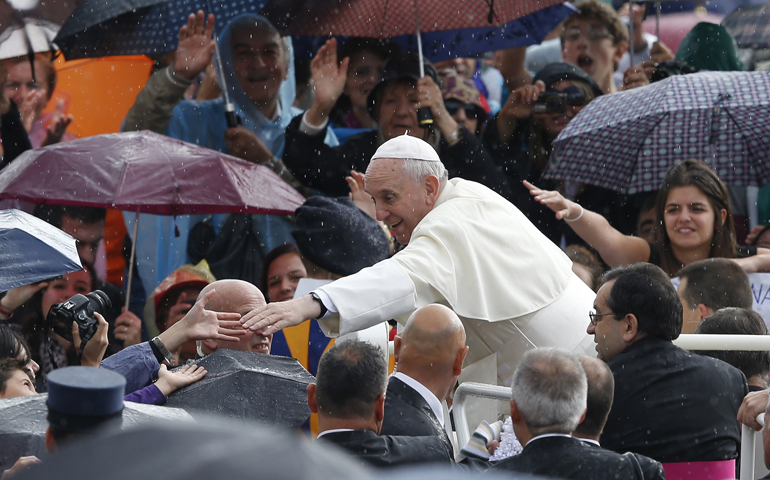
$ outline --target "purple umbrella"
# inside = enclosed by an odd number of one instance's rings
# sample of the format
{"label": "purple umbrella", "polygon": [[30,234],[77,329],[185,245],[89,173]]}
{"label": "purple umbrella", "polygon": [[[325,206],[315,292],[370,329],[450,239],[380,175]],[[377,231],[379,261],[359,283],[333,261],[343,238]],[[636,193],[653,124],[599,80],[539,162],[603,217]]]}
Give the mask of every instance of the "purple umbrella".
{"label": "purple umbrella", "polygon": [[[136,212],[137,218],[134,228],[135,239],[139,213],[174,215],[228,213],[290,214],[305,201],[300,194],[267,167],[251,163],[223,153],[147,131],[98,135],[25,152],[0,173],[0,198],[10,198],[42,203],[110,208]],[[129,289],[135,248],[133,243],[129,271]]]}
{"label": "purple umbrella", "polygon": [[770,125],[767,120],[770,109],[770,72],[700,72],[695,74],[675,76],[644,87],[599,97],[588,105],[568,124],[555,141],[545,178],[562,179],[591,184],[629,194],[657,190],[669,167],[685,159],[702,160],[714,170],[723,182],[729,185],[760,185],[770,182]]}

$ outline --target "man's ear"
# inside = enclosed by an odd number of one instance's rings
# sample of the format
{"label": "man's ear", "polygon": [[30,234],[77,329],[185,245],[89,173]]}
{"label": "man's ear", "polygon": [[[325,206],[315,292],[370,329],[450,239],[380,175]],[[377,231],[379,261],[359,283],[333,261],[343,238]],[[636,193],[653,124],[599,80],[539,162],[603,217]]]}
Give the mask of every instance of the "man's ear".
{"label": "man's ear", "polygon": [[613,57],[614,63],[619,63],[622,58],[628,49],[628,43],[622,41],[615,44],[615,53]]}
{"label": "man's ear", "polygon": [[394,359],[396,363],[398,363],[399,357],[400,352],[402,344],[402,340],[400,336],[396,335],[394,338]]}
{"label": "man's ear", "polygon": [[384,415],[384,405],[386,396],[386,392],[382,392],[377,398],[375,402],[375,412],[377,422],[382,422]]}
{"label": "man's ear", "polygon": [[51,454],[55,453],[57,450],[57,445],[50,427],[47,427],[45,435],[45,444],[47,452]]}
{"label": "man's ear", "polygon": [[206,354],[212,353],[217,350],[218,346],[217,347],[216,341],[209,339],[204,339],[206,340],[201,340],[202,345],[206,347],[210,352]]}
{"label": "man's ear", "polygon": [[425,190],[426,196],[426,201],[429,206],[433,206],[436,202],[439,196],[440,192],[440,184],[439,180],[436,176],[432,175],[426,175],[423,181],[423,186]]}
{"label": "man's ear", "polygon": [[466,345],[459,351],[455,359],[453,367],[453,375],[458,376],[461,374],[463,365],[464,364],[464,360],[469,350],[469,346]]}
{"label": "man's ear", "polygon": [[523,417],[520,411],[517,407],[515,402],[512,398],[510,402],[511,410],[511,420],[513,424],[520,423],[523,419]]}
{"label": "man's ear", "polygon": [[318,413],[318,407],[316,393],[316,383],[310,383],[307,387],[307,393],[308,397],[307,402],[310,409],[312,413]]}
{"label": "man's ear", "polygon": [[709,316],[713,315],[714,311],[712,309],[701,303],[697,305],[697,308],[700,313],[700,316],[701,320],[702,320],[709,317]]}
{"label": "man's ear", "polygon": [[622,331],[622,337],[624,341],[629,342],[633,341],[637,336],[638,332],[638,320],[634,314],[628,313],[624,318],[620,320]]}

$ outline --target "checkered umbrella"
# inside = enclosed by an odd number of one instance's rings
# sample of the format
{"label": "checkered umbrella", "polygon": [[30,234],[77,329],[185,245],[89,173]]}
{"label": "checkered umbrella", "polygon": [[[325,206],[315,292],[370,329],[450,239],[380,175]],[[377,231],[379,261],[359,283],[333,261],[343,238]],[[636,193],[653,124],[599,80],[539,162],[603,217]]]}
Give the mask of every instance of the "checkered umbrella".
{"label": "checkered umbrella", "polygon": [[741,6],[724,18],[722,24],[735,39],[740,48],[765,49],[770,47],[770,3],[761,3]]}
{"label": "checkered umbrella", "polygon": [[562,179],[586,183],[630,194],[658,190],[668,168],[685,159],[704,160],[727,185],[760,185],[770,182],[770,72],[701,72],[694,74],[672,77],[651,85],[598,98],[585,107],[565,128],[555,141],[545,178]]}

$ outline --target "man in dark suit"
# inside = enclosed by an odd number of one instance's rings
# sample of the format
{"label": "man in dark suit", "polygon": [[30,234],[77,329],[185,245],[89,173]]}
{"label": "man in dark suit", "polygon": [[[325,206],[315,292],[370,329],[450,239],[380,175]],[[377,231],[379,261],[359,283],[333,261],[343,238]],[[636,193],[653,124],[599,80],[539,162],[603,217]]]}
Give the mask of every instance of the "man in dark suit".
{"label": "man in dark suit", "polygon": [[527,352],[514,373],[512,384],[511,416],[514,432],[524,448],[521,454],[503,460],[493,466],[491,470],[501,470],[575,480],[665,479],[661,465],[656,462],[646,462],[643,467],[637,456],[630,454],[622,455],[594,446],[569,435],[585,417],[588,391],[586,374],[576,356],[563,350],[552,348],[542,348]]}
{"label": "man in dark suit", "polygon": [[441,402],[447,398],[455,385],[468,349],[465,343],[465,332],[462,322],[452,310],[442,305],[432,304],[417,309],[408,320],[404,329],[394,340],[394,352],[397,372],[389,379],[385,403],[385,414],[381,434],[387,435],[434,436],[441,438],[452,448],[446,432]]}
{"label": "man in dark suit", "polygon": [[[686,352],[672,343],[682,330],[682,305],[668,276],[659,268],[649,264],[642,263],[610,270],[604,277],[604,283],[597,293],[588,333],[594,335],[599,358],[606,362],[612,371],[615,383],[614,402],[601,438],[602,447],[619,452],[629,451],[642,454],[662,462],[696,462],[733,461],[737,457],[741,431],[736,417],[743,398],[748,391],[745,377],[739,370],[722,361]],[[724,472],[730,472],[730,465],[723,464]],[[715,464],[707,466],[713,471]]]}
{"label": "man in dark suit", "polygon": [[308,385],[308,404],[311,411],[318,414],[319,440],[337,445],[366,463],[376,467],[391,467],[419,463],[441,463],[450,464],[452,460],[452,451],[442,438],[435,436],[418,437],[396,436],[379,436],[384,416],[387,375],[387,359],[379,348],[364,342],[353,340],[339,343],[323,355],[319,363],[315,384]]}

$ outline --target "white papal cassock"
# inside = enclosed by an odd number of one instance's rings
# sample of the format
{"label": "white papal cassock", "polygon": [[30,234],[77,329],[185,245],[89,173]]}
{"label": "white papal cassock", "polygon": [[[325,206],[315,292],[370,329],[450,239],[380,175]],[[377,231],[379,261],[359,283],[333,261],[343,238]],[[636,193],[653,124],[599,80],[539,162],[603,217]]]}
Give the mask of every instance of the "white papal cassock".
{"label": "white papal cassock", "polygon": [[561,347],[570,351],[593,352],[594,342],[585,334],[595,294],[572,272],[570,259],[548,239],[511,203],[481,184],[456,178],[447,182],[434,207],[415,228],[408,245],[391,258],[319,288],[333,303],[337,313],[318,321],[327,335],[336,336],[363,329],[393,318],[403,325],[415,309],[431,303],[441,303],[453,309],[465,325],[469,348],[465,371],[476,381],[507,383],[522,355],[530,348],[552,346]]}

